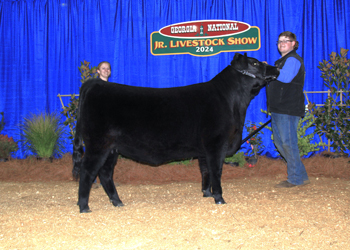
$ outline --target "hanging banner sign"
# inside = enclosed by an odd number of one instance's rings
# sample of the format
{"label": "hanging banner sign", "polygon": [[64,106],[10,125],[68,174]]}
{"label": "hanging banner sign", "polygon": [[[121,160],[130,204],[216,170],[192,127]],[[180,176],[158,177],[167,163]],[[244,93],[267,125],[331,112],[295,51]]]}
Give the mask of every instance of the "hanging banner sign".
{"label": "hanging banner sign", "polygon": [[170,25],[162,28],[158,31],[152,33],[150,38],[151,54],[157,55],[190,54],[194,56],[211,56],[222,52],[245,51],[250,51],[259,50],[261,45],[260,40],[260,29],[243,22],[228,20],[196,20],[198,21],[183,22]]}

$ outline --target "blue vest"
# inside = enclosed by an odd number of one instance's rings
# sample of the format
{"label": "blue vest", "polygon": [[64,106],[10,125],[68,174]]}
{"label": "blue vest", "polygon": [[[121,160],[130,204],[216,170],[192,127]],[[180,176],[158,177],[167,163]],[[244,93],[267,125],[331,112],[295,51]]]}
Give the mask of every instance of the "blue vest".
{"label": "blue vest", "polygon": [[293,50],[286,55],[275,62],[275,66],[281,69],[284,65],[286,61],[289,57],[293,57],[297,59],[301,64],[300,68],[297,74],[290,83],[284,83],[276,80],[269,83],[267,90],[268,111],[281,114],[285,114],[303,117],[305,114],[305,99],[303,91],[305,74],[305,69],[303,59]]}

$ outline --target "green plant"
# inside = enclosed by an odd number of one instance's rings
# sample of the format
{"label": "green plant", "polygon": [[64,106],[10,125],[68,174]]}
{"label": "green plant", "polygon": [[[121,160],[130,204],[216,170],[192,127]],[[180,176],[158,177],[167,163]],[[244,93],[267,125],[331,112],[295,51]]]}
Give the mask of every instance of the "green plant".
{"label": "green plant", "polygon": [[[18,150],[18,146],[16,142],[14,141],[12,137],[7,137],[9,136],[0,134],[0,159],[7,159],[10,155],[11,153],[16,151]],[[0,113],[2,116],[2,118],[0,122],[0,132],[2,131],[5,125],[4,118],[4,112],[0,112]]]}
{"label": "green plant", "polygon": [[193,159],[191,158],[192,159],[188,159],[177,161],[173,161],[168,164],[172,165],[187,165],[191,164]]}
{"label": "green plant", "polygon": [[[298,145],[300,157],[308,155],[311,152],[315,152],[320,150],[320,147],[324,146],[327,144],[320,142],[318,143],[314,142],[314,139],[316,134],[315,130],[312,130],[312,127],[316,126],[314,124],[315,119],[314,115],[310,112],[306,112],[305,116],[299,121],[297,130],[298,140]],[[266,111],[262,110],[260,111],[266,114],[268,112]],[[272,131],[271,127],[267,126],[266,128]],[[273,134],[271,134],[271,138],[273,141]]]}
{"label": "green plant", "polygon": [[95,66],[91,68],[90,67],[90,62],[88,62],[84,60],[84,62],[81,62],[81,66],[79,67],[78,68],[81,74],[81,83],[83,83],[90,79],[99,77],[98,76],[97,69],[97,67]]}
{"label": "green plant", "polygon": [[[70,101],[67,106],[63,106],[63,111],[61,112],[66,118],[65,122],[64,120],[64,125],[69,126],[70,130],[70,134],[69,138],[74,140],[75,131],[75,127],[77,119],[77,112],[79,100],[79,98],[77,98],[75,94],[72,94],[71,97]],[[98,77],[97,68],[95,67],[90,68],[90,62],[88,62],[84,60],[84,62],[81,62],[81,66],[79,67],[78,68],[81,74],[81,83],[83,83],[90,79]]]}
{"label": "green plant", "polygon": [[65,133],[64,130],[64,125],[60,121],[60,117],[56,114],[52,114],[42,113],[40,114],[32,114],[25,118],[20,126],[21,134],[24,138],[23,143],[25,150],[30,151],[38,157],[43,158],[47,158],[51,157],[56,154],[61,155],[64,148],[64,144],[63,137]]}
{"label": "green plant", "polygon": [[309,154],[311,152],[315,152],[320,150],[320,147],[324,146],[327,144],[321,142],[317,143],[311,143],[314,139],[315,135],[315,131],[311,132],[312,133],[307,134],[307,130],[315,126],[315,117],[311,112],[307,112],[304,117],[300,120],[298,124],[298,128],[297,132],[299,140],[298,139],[298,144],[300,156],[305,156]]}
{"label": "green plant", "polygon": [[[254,154],[252,155],[256,158],[259,153],[261,152],[264,147],[263,143],[262,142],[261,134],[264,132],[260,131],[257,133],[248,140],[247,143],[250,144],[252,153]],[[254,132],[257,128],[256,124],[250,121],[248,121],[245,125],[245,127],[249,135]]]}
{"label": "green plant", "polygon": [[245,157],[243,152],[238,152],[232,156],[228,157],[225,158],[224,162],[227,164],[232,164],[230,165],[234,164],[237,165],[238,163],[238,166],[242,167],[244,166],[246,162]]}
{"label": "green plant", "polygon": [[66,126],[68,125],[70,129],[70,134],[69,138],[72,139],[74,139],[75,133],[75,129],[77,118],[77,113],[79,101],[79,100],[74,93],[71,97],[70,101],[67,106],[64,107],[62,112],[61,112],[66,118],[66,120],[62,123]]}
{"label": "green plant", "polygon": [[7,137],[9,136],[0,134],[0,159],[5,159],[9,157],[11,153],[12,153],[18,150],[18,146],[16,142],[14,141],[12,137]]}
{"label": "green plant", "polygon": [[340,55],[333,51],[330,55],[330,60],[328,61],[324,60],[320,62],[318,67],[321,71],[321,78],[323,78],[324,84],[329,90],[329,94],[323,106],[315,108],[315,105],[312,106],[313,113],[315,117],[316,132],[320,135],[325,135],[325,137],[331,141],[331,146],[335,152],[340,152],[345,153],[345,151],[350,149],[350,144],[349,140],[350,132],[350,98],[349,93],[350,71],[350,62],[347,58],[348,49],[341,48]]}

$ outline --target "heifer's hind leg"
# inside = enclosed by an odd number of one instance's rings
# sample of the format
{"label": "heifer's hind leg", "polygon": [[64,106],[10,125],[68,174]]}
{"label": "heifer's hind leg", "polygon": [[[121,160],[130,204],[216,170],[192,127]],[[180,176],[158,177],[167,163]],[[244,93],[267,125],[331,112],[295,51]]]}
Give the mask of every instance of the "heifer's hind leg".
{"label": "heifer's hind leg", "polygon": [[106,155],[101,157],[97,154],[96,154],[92,156],[90,154],[86,153],[85,154],[82,163],[81,169],[80,171],[79,190],[78,195],[79,193],[78,203],[80,210],[81,213],[87,213],[91,212],[91,211],[88,205],[89,197],[92,184],[96,177],[99,170],[103,164],[107,156]]}
{"label": "heifer's hind leg", "polygon": [[106,161],[103,167],[100,169],[99,176],[101,183],[110,200],[114,206],[124,206],[118,195],[113,179],[114,168],[117,162],[119,153],[114,149],[113,148],[108,156]]}
{"label": "heifer's hind leg", "polygon": [[205,157],[201,157],[201,155],[198,159],[200,170],[202,178],[202,187],[203,197],[213,197],[211,190],[210,174],[208,168],[207,163]]}

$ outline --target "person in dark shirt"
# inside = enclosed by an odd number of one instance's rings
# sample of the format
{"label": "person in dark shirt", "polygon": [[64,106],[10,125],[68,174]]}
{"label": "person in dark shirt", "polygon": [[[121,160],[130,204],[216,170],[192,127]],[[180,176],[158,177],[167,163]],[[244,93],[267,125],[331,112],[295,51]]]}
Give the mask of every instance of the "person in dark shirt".
{"label": "person in dark shirt", "polygon": [[111,72],[111,66],[109,62],[105,61],[101,62],[100,62],[97,67],[97,72],[99,76],[99,78],[105,81],[108,81],[109,76],[110,78]]}
{"label": "person in dark shirt", "polygon": [[278,49],[282,57],[275,62],[275,66],[279,68],[280,74],[276,80],[269,83],[267,90],[268,111],[271,112],[272,126],[272,130],[274,139],[274,143],[281,156],[287,161],[287,180],[281,182],[274,187],[279,188],[287,188],[309,184],[310,182],[305,167],[300,158],[298,143],[297,127],[300,119],[305,115],[305,109],[303,89],[304,85],[305,71],[303,59],[296,53],[299,45],[295,35],[292,32],[286,31],[280,34],[277,43]]}
{"label": "person in dark shirt", "polygon": [[[97,69],[98,77],[102,80],[106,81],[107,82],[111,74],[111,67],[110,63],[106,61],[103,61],[98,64]],[[102,185],[99,183],[97,183],[97,178],[93,181],[92,188],[98,188]]]}

